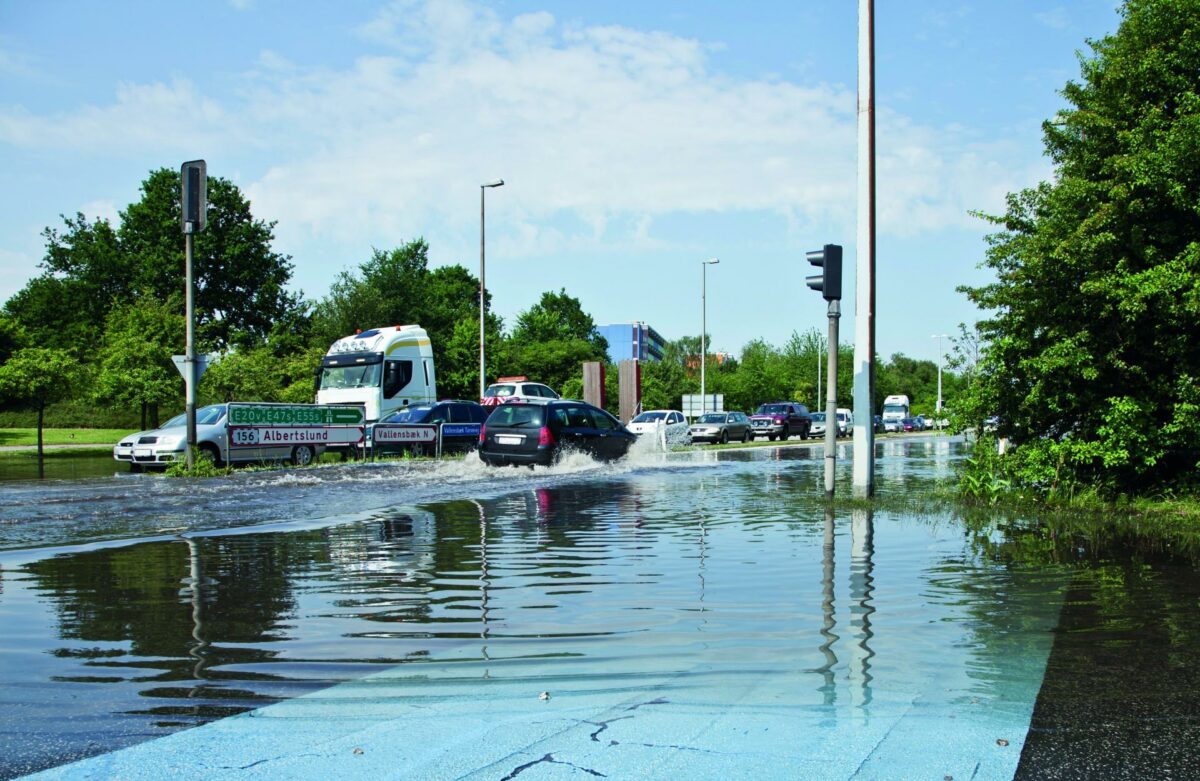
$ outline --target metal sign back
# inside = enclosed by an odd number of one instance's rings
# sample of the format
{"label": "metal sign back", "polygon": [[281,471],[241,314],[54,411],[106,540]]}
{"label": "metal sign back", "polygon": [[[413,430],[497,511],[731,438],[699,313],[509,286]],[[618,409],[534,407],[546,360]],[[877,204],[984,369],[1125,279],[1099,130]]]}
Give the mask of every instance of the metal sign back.
{"label": "metal sign back", "polygon": [[181,168],[181,227],[184,234],[200,232],[206,228],[207,222],[206,162],[202,160],[184,162]]}

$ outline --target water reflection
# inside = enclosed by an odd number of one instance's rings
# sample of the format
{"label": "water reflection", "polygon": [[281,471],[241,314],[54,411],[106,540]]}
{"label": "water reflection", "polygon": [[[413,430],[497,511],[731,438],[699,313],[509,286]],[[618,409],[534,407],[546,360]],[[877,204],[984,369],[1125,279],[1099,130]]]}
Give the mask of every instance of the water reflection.
{"label": "water reflection", "polygon": [[850,675],[852,700],[860,707],[866,708],[872,701],[871,682],[871,660],[874,655],[870,643],[874,635],[871,623],[872,615],[875,611],[872,599],[874,588],[874,514],[872,509],[856,508],[851,512],[850,625],[852,634],[856,640],[851,647]]}
{"label": "water reflection", "polygon": [[[327,686],[366,677],[383,700],[438,702],[453,686],[485,701],[494,687],[517,681],[537,690],[574,686],[628,702],[786,714],[792,731],[834,727],[851,710],[862,729],[877,729],[882,706],[919,696],[938,703],[963,701],[978,689],[1004,690],[1009,670],[997,656],[1045,630],[1028,612],[1010,624],[999,621],[1007,604],[1036,605],[1047,585],[1006,575],[1004,565],[975,555],[957,524],[901,519],[854,508],[838,517],[820,499],[821,462],[807,450],[782,450],[728,460],[537,483],[514,471],[507,490],[428,502],[402,502],[326,525],[208,531],[114,548],[49,555],[0,572],[0,602],[12,640],[0,650],[0,776],[141,740],[301,694],[316,709]],[[935,451],[915,455],[904,480],[916,488],[941,455]],[[255,497],[263,503],[283,496],[289,508],[310,490],[286,483]],[[191,512],[198,516],[228,498],[214,492],[193,497]],[[335,486],[325,497],[342,500],[354,490]],[[64,717],[88,730],[66,735]],[[945,668],[970,672],[948,681]]]}
{"label": "water reflection", "polygon": [[820,633],[824,641],[818,648],[824,659],[824,664],[817,668],[823,679],[819,688],[824,697],[823,704],[827,706],[835,704],[837,700],[834,669],[838,661],[833,645],[841,638],[833,631],[836,626],[835,593],[834,587],[835,573],[835,520],[833,507],[830,505],[825,508],[822,553],[822,613],[823,621]]}

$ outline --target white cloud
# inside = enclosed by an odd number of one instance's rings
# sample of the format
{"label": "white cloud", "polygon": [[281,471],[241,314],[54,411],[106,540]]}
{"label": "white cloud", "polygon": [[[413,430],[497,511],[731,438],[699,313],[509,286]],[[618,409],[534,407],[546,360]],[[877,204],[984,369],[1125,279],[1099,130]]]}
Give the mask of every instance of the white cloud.
{"label": "white cloud", "polygon": [[116,204],[109,200],[97,200],[86,203],[78,209],[91,220],[101,219],[106,220],[115,227],[118,223],[119,215],[119,209]]}
{"label": "white cloud", "polygon": [[[852,226],[855,214],[855,86],[735,78],[711,71],[709,44],[661,32],[562,24],[545,12],[504,20],[491,10],[457,0],[392,3],[358,31],[364,39],[387,46],[385,54],[365,55],[343,70],[306,67],[264,50],[237,96],[220,102],[184,80],[120,85],[112,102],[49,117],[18,109],[0,109],[0,142],[35,149],[78,149],[101,154],[119,150],[170,151],[182,159],[200,148],[213,160],[225,150],[258,150],[265,174],[242,184],[260,216],[280,220],[276,233],[293,251],[311,237],[361,244],[373,237],[407,238],[441,232],[450,244],[469,248],[477,219],[471,206],[480,182],[501,176],[507,231],[497,249],[528,254],[555,252],[577,246],[658,246],[653,227],[663,215],[752,212],[776,213],[798,229],[816,223]],[[1003,192],[1028,184],[1029,163],[1014,147],[972,139],[964,130],[927,127],[897,113],[879,113],[879,228],[905,236],[950,227],[977,227],[967,209],[1000,207]]]}
{"label": "white cloud", "polygon": [[158,82],[144,84],[124,83],[117,86],[114,102],[106,106],[86,105],[72,112],[56,115],[36,115],[20,107],[0,111],[0,142],[23,148],[66,150],[100,153],[122,150],[165,150],[221,148],[246,139],[239,139],[240,132],[233,120],[215,100],[199,94],[187,80],[176,80],[169,84]]}
{"label": "white cloud", "polygon": [[1059,6],[1050,10],[1042,12],[1035,13],[1034,17],[1036,21],[1045,26],[1055,29],[1065,29],[1070,26],[1071,21],[1067,11],[1064,7]]}

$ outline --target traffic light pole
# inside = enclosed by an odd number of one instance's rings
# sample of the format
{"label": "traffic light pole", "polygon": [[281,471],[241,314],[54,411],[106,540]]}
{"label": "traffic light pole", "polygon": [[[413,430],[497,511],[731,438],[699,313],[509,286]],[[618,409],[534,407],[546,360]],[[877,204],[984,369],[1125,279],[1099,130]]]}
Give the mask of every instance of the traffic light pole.
{"label": "traffic light pole", "polygon": [[838,337],[840,313],[840,301],[833,300],[828,303],[829,336],[826,409],[825,416],[826,421],[824,455],[824,487],[826,499],[831,501],[835,494],[836,443],[837,429],[837,391]]}
{"label": "traffic light pole", "polygon": [[186,430],[187,445],[186,450],[186,468],[190,473],[194,466],[194,452],[196,444],[196,359],[194,343],[194,300],[193,255],[194,234],[189,230],[185,235],[185,357],[184,362]]}

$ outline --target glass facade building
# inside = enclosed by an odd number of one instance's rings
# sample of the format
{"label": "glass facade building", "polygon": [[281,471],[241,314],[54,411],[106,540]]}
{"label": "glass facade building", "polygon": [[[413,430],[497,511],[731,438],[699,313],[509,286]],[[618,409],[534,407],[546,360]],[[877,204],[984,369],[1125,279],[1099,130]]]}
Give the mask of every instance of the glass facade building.
{"label": "glass facade building", "polygon": [[662,359],[665,342],[659,333],[644,322],[632,322],[602,325],[597,327],[598,332],[608,341],[608,358],[614,363],[633,358],[645,361],[657,361]]}

